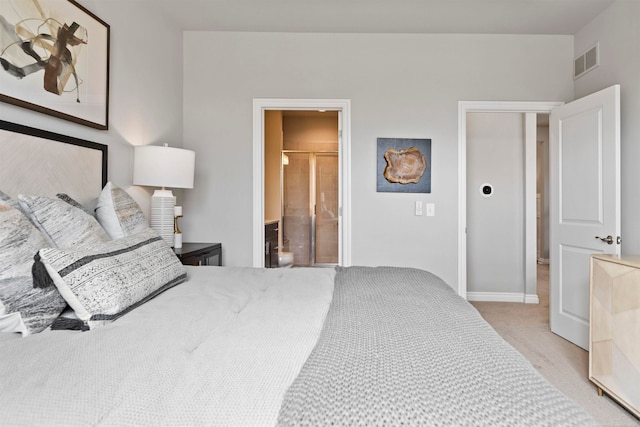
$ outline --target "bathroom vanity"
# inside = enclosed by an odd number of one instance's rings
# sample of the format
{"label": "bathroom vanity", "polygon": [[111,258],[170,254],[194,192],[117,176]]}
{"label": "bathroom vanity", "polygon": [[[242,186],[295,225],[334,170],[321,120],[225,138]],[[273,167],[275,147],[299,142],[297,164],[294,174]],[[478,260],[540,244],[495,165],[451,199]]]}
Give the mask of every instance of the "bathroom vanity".
{"label": "bathroom vanity", "polygon": [[265,262],[264,266],[267,268],[275,268],[279,266],[278,259],[278,253],[279,249],[278,244],[278,239],[279,221],[275,220],[265,222]]}

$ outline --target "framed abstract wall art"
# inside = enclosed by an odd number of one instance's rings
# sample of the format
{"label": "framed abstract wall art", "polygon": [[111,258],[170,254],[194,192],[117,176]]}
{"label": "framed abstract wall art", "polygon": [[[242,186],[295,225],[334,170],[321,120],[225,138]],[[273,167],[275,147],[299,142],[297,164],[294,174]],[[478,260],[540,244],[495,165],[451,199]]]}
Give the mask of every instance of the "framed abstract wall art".
{"label": "framed abstract wall art", "polygon": [[109,58],[110,26],[73,0],[1,0],[0,8],[0,100],[12,104],[99,129],[108,129],[109,79]]}
{"label": "framed abstract wall art", "polygon": [[377,138],[377,192],[431,193],[431,139],[393,138]]}

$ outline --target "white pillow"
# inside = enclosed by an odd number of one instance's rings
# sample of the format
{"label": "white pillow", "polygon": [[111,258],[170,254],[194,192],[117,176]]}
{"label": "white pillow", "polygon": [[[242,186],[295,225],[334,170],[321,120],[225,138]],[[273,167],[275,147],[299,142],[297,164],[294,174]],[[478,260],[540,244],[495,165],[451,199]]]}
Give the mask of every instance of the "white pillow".
{"label": "white pillow", "polygon": [[116,239],[131,235],[149,228],[143,213],[139,206],[131,196],[125,191],[108,181],[98,199],[97,205],[95,210],[98,221],[107,233],[112,239]]}
{"label": "white pillow", "polygon": [[51,246],[64,248],[81,245],[90,245],[110,241],[109,237],[94,217],[82,210],[62,200],[38,196],[32,196],[18,195],[18,200],[22,210],[43,234]]}
{"label": "white pillow", "polygon": [[[150,228],[137,234],[120,239],[104,243],[98,246],[75,249],[44,248],[39,251],[34,266],[34,278],[37,285],[45,288],[54,283],[77,317],[75,328],[69,318],[56,322],[64,325],[68,329],[91,329],[113,321],[162,292],[186,280],[186,270],[172,250],[156,232]],[[52,328],[57,329],[55,323]]]}
{"label": "white pillow", "polygon": [[9,200],[2,200],[0,204],[0,332],[18,332],[24,336],[42,331],[51,325],[67,304],[55,288],[42,289],[34,288],[32,274],[33,257],[36,252],[48,244],[38,229],[17,209],[9,205]]}

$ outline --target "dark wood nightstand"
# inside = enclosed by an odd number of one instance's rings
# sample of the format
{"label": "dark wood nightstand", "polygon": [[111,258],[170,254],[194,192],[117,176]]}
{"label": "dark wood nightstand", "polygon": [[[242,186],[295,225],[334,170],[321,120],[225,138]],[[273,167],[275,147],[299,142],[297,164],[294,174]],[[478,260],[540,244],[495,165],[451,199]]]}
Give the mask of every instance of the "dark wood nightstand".
{"label": "dark wood nightstand", "polygon": [[210,265],[210,258],[217,256],[217,265],[222,267],[222,252],[221,243],[183,243],[182,248],[174,248],[175,253],[184,265]]}

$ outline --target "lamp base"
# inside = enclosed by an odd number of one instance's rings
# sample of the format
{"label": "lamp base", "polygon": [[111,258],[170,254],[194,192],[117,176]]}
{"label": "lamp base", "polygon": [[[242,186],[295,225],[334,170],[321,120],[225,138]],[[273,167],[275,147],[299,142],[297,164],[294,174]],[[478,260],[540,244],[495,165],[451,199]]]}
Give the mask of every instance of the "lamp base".
{"label": "lamp base", "polygon": [[151,228],[158,232],[158,233],[169,246],[174,247],[174,210],[176,199],[171,190],[161,189],[163,190],[155,190],[155,191],[151,198]]}

